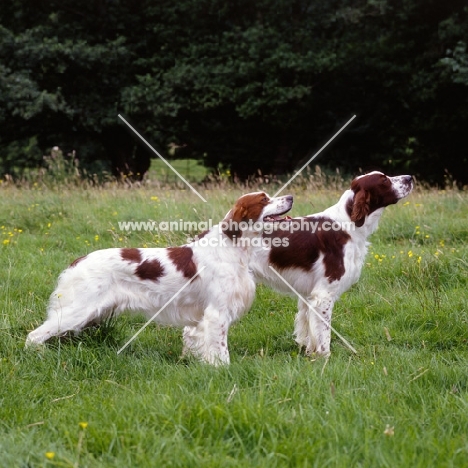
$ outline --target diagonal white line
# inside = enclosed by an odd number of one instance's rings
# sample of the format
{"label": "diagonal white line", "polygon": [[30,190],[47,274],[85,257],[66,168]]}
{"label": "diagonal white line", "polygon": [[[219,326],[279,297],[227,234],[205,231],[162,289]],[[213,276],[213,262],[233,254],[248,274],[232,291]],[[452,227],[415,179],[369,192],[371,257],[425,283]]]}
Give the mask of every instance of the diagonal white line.
{"label": "diagonal white line", "polygon": [[196,194],[202,201],[207,202],[207,200],[187,181],[168,161],[153,147],[151,145],[130,123],[123,117],[118,113],[118,116],[137,136],[157,155],[176,175]]}
{"label": "diagonal white line", "polygon": [[207,267],[203,266],[200,270],[198,270],[196,274],[174,294],[171,299],[164,304],[159,311],[152,316],[132,337],[131,339],[126,342],[124,346],[117,351],[117,354],[119,354],[146,328],[165,308],[172,303],[179,294]]}
{"label": "diagonal white line", "polygon": [[357,116],[355,115],[335,133],[332,138],[329,139],[301,168],[289,179],[287,183],[282,186],[273,196],[273,198],[278,196],[278,194],[282,192],[304,169],[322,152],[322,150],[326,148],[338,135],[340,133],[344,130],[346,126],[348,126],[351,122]]}
{"label": "diagonal white line", "polygon": [[330,325],[332,324],[327,322],[311,305],[307,300],[303,298],[301,294],[291,285],[270,265],[269,268],[289,287],[298,297],[301,300],[307,305],[309,306],[309,310],[312,310],[321,321],[331,328],[331,329],[341,340],[353,353],[358,354],[355,348],[338,332]]}

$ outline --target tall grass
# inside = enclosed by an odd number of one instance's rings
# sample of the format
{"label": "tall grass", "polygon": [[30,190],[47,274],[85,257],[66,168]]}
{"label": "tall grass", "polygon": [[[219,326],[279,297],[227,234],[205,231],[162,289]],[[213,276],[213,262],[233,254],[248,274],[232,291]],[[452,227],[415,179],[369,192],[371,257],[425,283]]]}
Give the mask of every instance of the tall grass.
{"label": "tall grass", "polygon": [[[119,356],[116,351],[141,327],[144,319],[125,317],[71,339],[53,342],[40,352],[24,352],[25,335],[43,320],[46,303],[59,274],[73,259],[95,249],[125,246],[161,246],[182,244],[191,232],[121,232],[117,221],[220,220],[240,193],[262,188],[273,194],[281,183],[231,185],[222,179],[195,186],[209,202],[204,204],[192,191],[150,178],[148,183],[132,186],[107,183],[101,186],[50,183],[36,180],[17,185],[3,181],[0,185],[0,382],[0,465],[5,467],[254,466],[468,467],[468,303],[467,299],[468,233],[468,195],[463,191],[418,189],[406,200],[387,209],[372,242],[360,282],[336,303],[333,326],[359,350],[356,357],[334,335],[330,360],[310,360],[297,350],[292,337],[296,301],[260,286],[252,310],[230,331],[231,366],[215,369],[191,360],[181,360],[181,330],[151,325]],[[339,176],[314,172],[297,181],[284,192],[296,196],[292,215],[311,214],[335,202],[348,181]]]}

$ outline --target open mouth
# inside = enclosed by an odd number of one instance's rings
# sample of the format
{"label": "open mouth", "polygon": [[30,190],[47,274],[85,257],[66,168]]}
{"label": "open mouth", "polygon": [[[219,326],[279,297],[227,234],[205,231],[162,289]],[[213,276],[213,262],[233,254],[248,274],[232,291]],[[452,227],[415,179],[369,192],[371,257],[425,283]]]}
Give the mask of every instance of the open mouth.
{"label": "open mouth", "polygon": [[288,210],[284,211],[284,212],[272,215],[269,215],[263,218],[263,221],[266,222],[277,222],[288,221],[292,219],[290,216],[283,216],[285,217],[282,216],[290,210]]}

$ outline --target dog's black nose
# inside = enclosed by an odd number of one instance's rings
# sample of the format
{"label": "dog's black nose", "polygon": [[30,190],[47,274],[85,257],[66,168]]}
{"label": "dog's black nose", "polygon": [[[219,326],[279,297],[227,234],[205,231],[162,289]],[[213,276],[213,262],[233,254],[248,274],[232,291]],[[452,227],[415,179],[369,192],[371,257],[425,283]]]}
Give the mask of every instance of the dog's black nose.
{"label": "dog's black nose", "polygon": [[413,176],[411,175],[406,175],[405,177],[405,181],[408,182],[408,183],[413,182]]}
{"label": "dog's black nose", "polygon": [[292,202],[293,201],[293,197],[292,195],[289,195],[285,196],[285,198],[288,202]]}

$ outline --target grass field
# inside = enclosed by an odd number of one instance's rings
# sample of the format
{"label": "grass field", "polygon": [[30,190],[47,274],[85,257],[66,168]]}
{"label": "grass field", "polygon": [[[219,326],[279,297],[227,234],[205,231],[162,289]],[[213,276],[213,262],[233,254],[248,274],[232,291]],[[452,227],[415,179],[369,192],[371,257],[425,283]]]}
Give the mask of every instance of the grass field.
{"label": "grass field", "polygon": [[[144,319],[124,317],[106,326],[85,332],[77,339],[52,343],[39,353],[23,350],[26,334],[43,320],[47,301],[59,273],[77,257],[96,249],[120,246],[163,246],[184,243],[187,232],[121,232],[118,221],[221,219],[237,196],[250,188],[197,186],[208,201],[204,203],[189,190],[176,190],[152,182],[139,187],[108,185],[102,188],[63,186],[47,187],[38,183],[15,187],[4,182],[0,186],[0,403],[0,467],[284,467],[468,467],[468,245],[468,193],[459,191],[416,190],[408,199],[386,210],[372,243],[360,282],[341,298],[335,308],[333,325],[359,352],[355,356],[333,335],[331,359],[308,359],[299,353],[292,338],[296,301],[260,286],[252,311],[230,330],[231,366],[217,369],[196,362],[179,360],[182,347],[181,330],[150,326],[119,356],[116,351],[143,325]],[[341,190],[299,180],[288,192],[295,195],[294,216],[319,211],[337,200]]]}

